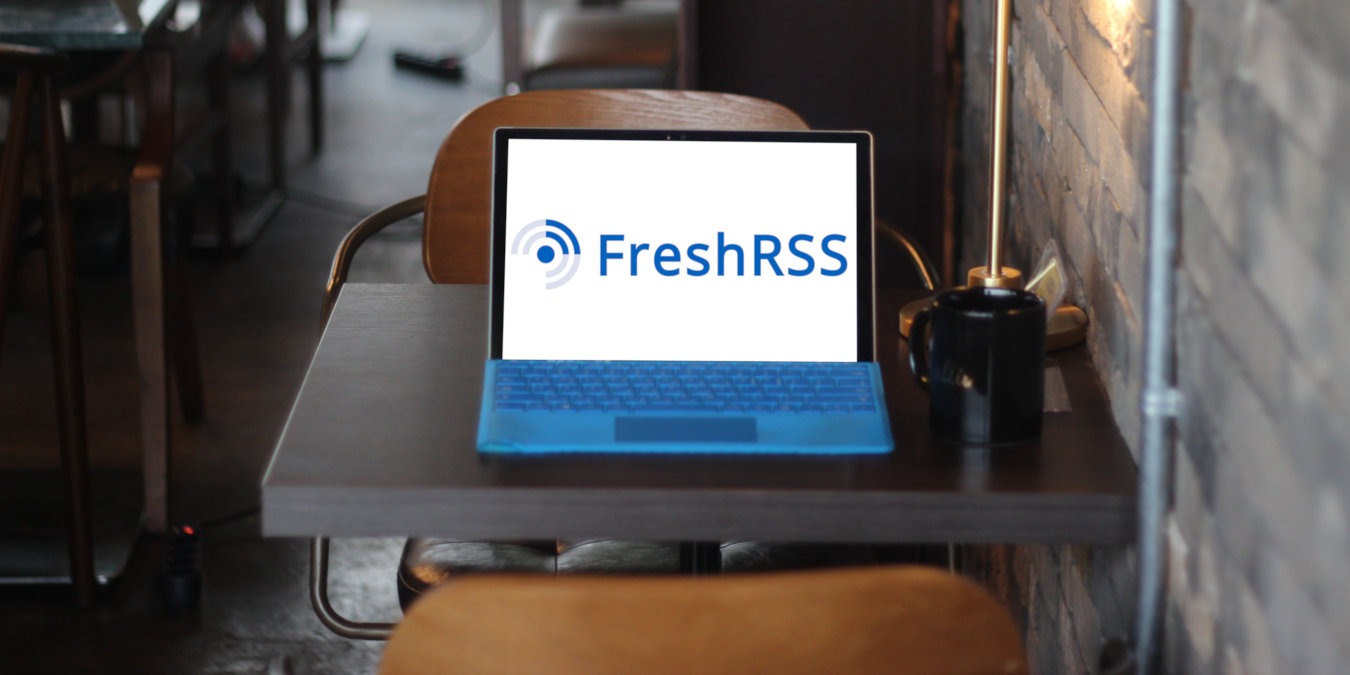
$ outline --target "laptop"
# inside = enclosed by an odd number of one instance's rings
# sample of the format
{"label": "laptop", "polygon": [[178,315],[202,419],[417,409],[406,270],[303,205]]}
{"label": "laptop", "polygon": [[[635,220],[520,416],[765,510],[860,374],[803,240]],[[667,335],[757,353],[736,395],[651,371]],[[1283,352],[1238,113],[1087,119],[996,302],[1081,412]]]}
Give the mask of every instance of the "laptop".
{"label": "laptop", "polygon": [[873,306],[871,136],[865,132],[745,132],[503,128],[495,131],[489,348],[477,441],[481,453],[551,453],[586,452],[873,454],[893,449],[879,371],[874,360]]}

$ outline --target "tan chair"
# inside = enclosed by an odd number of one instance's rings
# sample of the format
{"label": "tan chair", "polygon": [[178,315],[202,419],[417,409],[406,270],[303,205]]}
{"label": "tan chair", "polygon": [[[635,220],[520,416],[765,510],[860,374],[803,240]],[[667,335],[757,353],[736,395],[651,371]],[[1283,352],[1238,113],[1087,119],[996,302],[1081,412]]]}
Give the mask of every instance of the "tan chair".
{"label": "tan chair", "polygon": [[[389,205],[359,222],[344,238],[334,258],[322,308],[322,320],[325,324],[349,271],[354,255],[364,241],[395,222],[424,213],[423,262],[432,283],[488,283],[491,204],[492,131],[500,126],[644,129],[807,130],[809,126],[796,113],[779,104],[747,96],[683,90],[580,90],[533,91],[495,99],[467,113],[457,122],[436,153],[426,194]],[[906,244],[906,250],[924,279],[936,279],[936,272],[908,235],[881,221],[876,222],[882,232]]]}
{"label": "tan chair", "polygon": [[552,90],[531,92],[495,99],[473,110],[458,121],[436,154],[426,194],[387,207],[358,223],[342,242],[333,264],[323,306],[325,320],[346,279],[353,255],[363,241],[392,223],[425,211],[423,238],[424,265],[431,282],[486,284],[488,279],[491,203],[492,131],[499,126],[658,129],[805,130],[809,126],[792,111],[776,103],[745,96],[689,91],[647,90]]}
{"label": "tan chair", "polygon": [[[554,90],[529,92],[488,102],[458,120],[436,155],[426,195],[392,205],[363,220],[346,236],[335,257],[323,306],[324,323],[339,294],[359,244],[390,224],[424,211],[423,263],[431,282],[484,284],[488,281],[491,202],[492,131],[501,126],[542,127],[770,130],[805,130],[807,126],[798,115],[776,103],[739,95],[663,90]],[[471,572],[594,573],[673,573],[684,567],[678,544],[600,540],[577,542],[476,542],[426,538],[410,540],[398,571],[400,600],[406,607],[426,589],[452,577]],[[736,541],[721,548],[724,569],[736,571],[876,562],[868,547],[785,546]],[[313,542],[311,600],[320,619],[334,632],[351,638],[378,639],[388,635],[390,624],[353,622],[335,613],[327,600],[328,545],[322,537]]]}
{"label": "tan chair", "polygon": [[571,577],[560,579],[517,576],[482,576],[458,580],[431,592],[410,611],[389,640],[380,670],[383,675],[556,673],[619,674],[869,673],[1014,675],[1028,672],[1019,633],[1005,608],[975,583],[937,569],[920,567],[876,567],[859,569],[715,577]]}

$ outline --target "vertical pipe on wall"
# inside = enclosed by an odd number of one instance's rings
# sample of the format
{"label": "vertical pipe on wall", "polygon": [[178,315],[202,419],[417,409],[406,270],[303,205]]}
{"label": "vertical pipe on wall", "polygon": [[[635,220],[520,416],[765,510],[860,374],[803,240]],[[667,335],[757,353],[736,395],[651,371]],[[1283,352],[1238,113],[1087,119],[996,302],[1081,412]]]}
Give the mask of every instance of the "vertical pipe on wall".
{"label": "vertical pipe on wall", "polygon": [[1177,166],[1179,78],[1181,40],[1180,0],[1155,0],[1156,27],[1154,45],[1156,57],[1152,91],[1151,150],[1153,155],[1147,236],[1146,293],[1141,404],[1142,420],[1140,452],[1139,531],[1138,551],[1140,571],[1136,638],[1139,673],[1148,673],[1155,669],[1165,591],[1165,568],[1164,523],[1166,518],[1173,425],[1180,403],[1175,387],[1174,356],[1175,271],[1177,240]]}

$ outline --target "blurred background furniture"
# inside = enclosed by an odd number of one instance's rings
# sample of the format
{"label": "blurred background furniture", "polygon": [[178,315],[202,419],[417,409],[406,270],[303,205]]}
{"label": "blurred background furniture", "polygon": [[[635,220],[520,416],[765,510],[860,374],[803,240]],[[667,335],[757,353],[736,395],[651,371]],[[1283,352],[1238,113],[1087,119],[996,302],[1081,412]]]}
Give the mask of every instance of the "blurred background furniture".
{"label": "blurred background furniture", "polygon": [[676,52],[678,43],[679,0],[579,0],[576,7],[551,7],[541,14],[536,25],[526,28],[522,23],[521,0],[501,0],[503,84],[506,91],[566,88],[669,88],[675,85]]}
{"label": "blurred background furniture", "polygon": [[291,83],[291,65],[299,56],[304,55],[309,111],[309,146],[312,153],[317,154],[322,150],[324,133],[322,32],[321,22],[327,13],[321,11],[320,0],[305,0],[306,19],[303,30],[293,37],[288,28],[288,0],[255,0],[261,10],[266,31],[265,66],[268,85],[267,103],[268,147],[271,184],[274,189],[283,190],[287,184],[287,148],[286,120],[292,106]]}
{"label": "blurred background furniture", "polygon": [[[185,289],[177,271],[176,254],[181,238],[174,228],[172,197],[182,178],[175,173],[175,160],[209,140],[213,149],[218,214],[226,225],[233,216],[232,159],[230,154],[226,38],[240,5],[229,0],[210,0],[193,12],[175,14],[176,3],[160,0],[116,4],[92,0],[67,3],[58,11],[14,0],[0,3],[0,39],[68,51],[78,57],[68,79],[58,83],[60,97],[72,101],[72,136],[81,143],[71,147],[72,158],[80,159],[84,140],[97,136],[99,106],[83,104],[82,100],[110,90],[135,102],[130,140],[130,158],[124,165],[103,155],[70,164],[113,175],[113,186],[127,203],[133,309],[139,381],[145,527],[152,532],[163,532],[169,520],[170,377],[176,375],[183,413],[190,420],[201,418],[204,408],[193,326]],[[177,77],[205,77],[208,105],[201,115],[179,123],[175,91]],[[77,174],[72,182],[80,193],[88,182]]]}
{"label": "blurred background furniture", "polygon": [[551,8],[542,13],[536,25],[530,30],[521,85],[523,90],[585,88],[671,88],[675,87],[678,10],[679,1],[583,2],[576,8]]}
{"label": "blurred background furniture", "polygon": [[66,143],[54,77],[68,63],[64,55],[50,50],[0,45],[0,72],[16,75],[3,157],[0,163],[0,336],[1,340],[15,266],[29,117],[36,99],[41,138],[40,159],[41,186],[56,384],[60,450],[63,478],[66,536],[69,553],[69,574],[78,606],[92,605],[95,584],[83,374],[75,280],[75,268],[66,158]]}
{"label": "blurred background furniture", "polygon": [[1021,637],[1006,609],[990,594],[970,581],[930,567],[882,567],[709,578],[674,577],[545,579],[523,576],[481,576],[453,581],[427,596],[405,616],[386,648],[380,670],[383,675],[557,673],[615,674],[740,673],[905,673],[909,675],[1015,675],[1028,673]]}

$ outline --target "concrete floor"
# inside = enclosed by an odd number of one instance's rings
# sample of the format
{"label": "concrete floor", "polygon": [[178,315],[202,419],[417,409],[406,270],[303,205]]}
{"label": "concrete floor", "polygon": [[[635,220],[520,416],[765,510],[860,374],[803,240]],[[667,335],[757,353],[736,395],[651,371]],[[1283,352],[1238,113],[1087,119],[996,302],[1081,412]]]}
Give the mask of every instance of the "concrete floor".
{"label": "concrete floor", "polygon": [[[96,608],[76,610],[66,587],[0,587],[0,673],[276,673],[284,661],[294,673],[365,673],[376,669],[383,644],[339,639],[320,625],[307,604],[307,542],[261,538],[257,518],[259,482],[317,340],[320,300],[331,256],[346,228],[376,207],[423,192],[435,149],[456,118],[498,91],[499,50],[496,32],[478,33],[481,22],[495,22],[494,3],[483,0],[347,0],[342,8],[370,14],[372,30],[354,60],[327,65],[327,146],[317,158],[307,154],[304,93],[297,71],[288,199],[252,247],[234,255],[188,254],[187,269],[206,386],[207,418],[193,425],[175,419],[172,487],[174,520],[203,524],[204,591],[200,611],[175,618],[164,617],[153,585],[163,543],[142,536],[125,574],[102,592]],[[135,376],[126,272],[116,271],[81,275],[81,301],[92,463],[104,489],[136,473],[139,463]],[[57,467],[55,420],[39,255],[30,251],[21,268],[25,282],[6,325],[0,361],[0,480],[21,481]],[[393,578],[400,538],[334,542],[333,599],[344,612],[376,621],[399,617]],[[423,282],[418,227],[406,222],[366,244],[351,277],[355,281]],[[236,152],[242,178],[253,189],[266,183],[261,75],[245,71],[235,85]],[[468,60],[468,81],[459,85],[393,69],[394,48],[469,49],[482,43]],[[0,539],[37,541],[59,547],[59,518],[30,506],[0,512]],[[56,489],[40,488],[58,505]]]}

